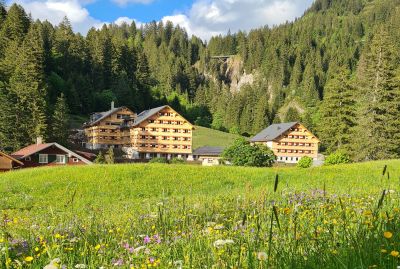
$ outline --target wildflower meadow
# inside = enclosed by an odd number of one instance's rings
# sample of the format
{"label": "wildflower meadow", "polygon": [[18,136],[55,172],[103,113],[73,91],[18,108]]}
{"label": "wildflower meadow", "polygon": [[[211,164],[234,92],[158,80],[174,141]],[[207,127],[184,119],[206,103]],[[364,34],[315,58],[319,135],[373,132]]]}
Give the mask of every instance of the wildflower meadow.
{"label": "wildflower meadow", "polygon": [[205,167],[185,165],[142,164],[28,169],[0,175],[0,268],[258,268],[397,268],[400,264],[400,161],[386,161],[306,169],[294,168],[267,168]]}

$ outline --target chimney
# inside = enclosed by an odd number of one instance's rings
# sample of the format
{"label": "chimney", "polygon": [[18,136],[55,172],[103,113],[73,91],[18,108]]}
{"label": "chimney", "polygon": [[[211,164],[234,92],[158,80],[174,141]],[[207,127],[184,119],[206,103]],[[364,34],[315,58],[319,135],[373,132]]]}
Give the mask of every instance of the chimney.
{"label": "chimney", "polygon": [[115,107],[114,105],[114,101],[112,101],[111,104],[111,109],[112,111]]}
{"label": "chimney", "polygon": [[43,138],[40,136],[36,138],[36,144],[39,145],[43,143]]}

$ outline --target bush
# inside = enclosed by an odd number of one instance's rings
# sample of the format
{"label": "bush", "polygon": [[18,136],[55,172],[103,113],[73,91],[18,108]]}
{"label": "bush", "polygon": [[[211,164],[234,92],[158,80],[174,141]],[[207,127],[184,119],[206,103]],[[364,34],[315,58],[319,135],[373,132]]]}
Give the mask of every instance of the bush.
{"label": "bush", "polygon": [[348,155],[347,155],[343,153],[337,152],[329,155],[325,160],[325,165],[333,165],[350,163],[351,161]]}
{"label": "bush", "polygon": [[305,156],[301,158],[297,164],[297,167],[303,168],[307,168],[311,167],[313,163],[313,159],[311,157]]}
{"label": "bush", "polygon": [[166,158],[156,157],[157,158],[153,158],[148,162],[151,163],[164,163],[164,164],[168,163],[167,159]]}
{"label": "bush", "polygon": [[172,158],[170,161],[171,164],[181,164],[185,163],[185,160],[181,158]]}
{"label": "bush", "polygon": [[231,163],[236,166],[243,166],[266,167],[270,167],[274,163],[275,159],[274,153],[266,146],[262,145],[251,145],[249,141],[248,141],[243,138],[240,138],[235,141],[233,145],[227,148],[223,153],[223,158]]}

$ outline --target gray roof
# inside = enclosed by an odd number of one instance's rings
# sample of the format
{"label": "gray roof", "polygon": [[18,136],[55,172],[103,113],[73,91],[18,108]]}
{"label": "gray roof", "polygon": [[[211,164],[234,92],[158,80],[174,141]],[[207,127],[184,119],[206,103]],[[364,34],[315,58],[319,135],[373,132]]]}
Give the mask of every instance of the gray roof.
{"label": "gray roof", "polygon": [[83,125],[88,126],[90,126],[95,124],[106,118],[116,112],[117,112],[122,109],[127,107],[117,107],[119,108],[115,108],[108,111],[102,112],[97,112],[92,115],[91,120],[91,121]]}
{"label": "gray roof", "polygon": [[273,124],[263,130],[252,138],[249,140],[252,142],[264,142],[271,141],[275,139],[297,124],[299,123],[297,122],[288,122],[290,123],[285,123]]}
{"label": "gray roof", "polygon": [[216,147],[204,146],[206,147],[201,147],[197,149],[193,152],[193,155],[200,156],[220,156],[222,153],[224,149],[223,147]]}
{"label": "gray roof", "polygon": [[144,111],[137,115],[137,117],[134,122],[133,125],[137,125],[144,121],[153,115],[159,112],[163,109],[169,106],[165,105],[163,106],[147,110]]}

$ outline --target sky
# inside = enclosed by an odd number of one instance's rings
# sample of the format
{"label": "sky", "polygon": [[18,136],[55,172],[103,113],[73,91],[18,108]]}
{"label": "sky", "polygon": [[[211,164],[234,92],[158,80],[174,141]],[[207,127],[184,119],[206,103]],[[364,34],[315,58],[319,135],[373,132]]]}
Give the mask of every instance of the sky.
{"label": "sky", "polygon": [[134,20],[138,25],[152,21],[170,21],[185,28],[189,35],[193,34],[205,40],[209,40],[213,35],[226,34],[229,30],[233,33],[241,30],[246,31],[267,25],[271,26],[280,24],[294,19],[301,16],[314,0],[10,0],[7,4],[17,3],[23,6],[28,13],[35,19],[47,20],[54,24],[58,24],[66,15],[69,19],[74,30],[85,35],[91,27],[99,28],[105,23],[113,23],[120,24],[124,22],[130,23]]}

